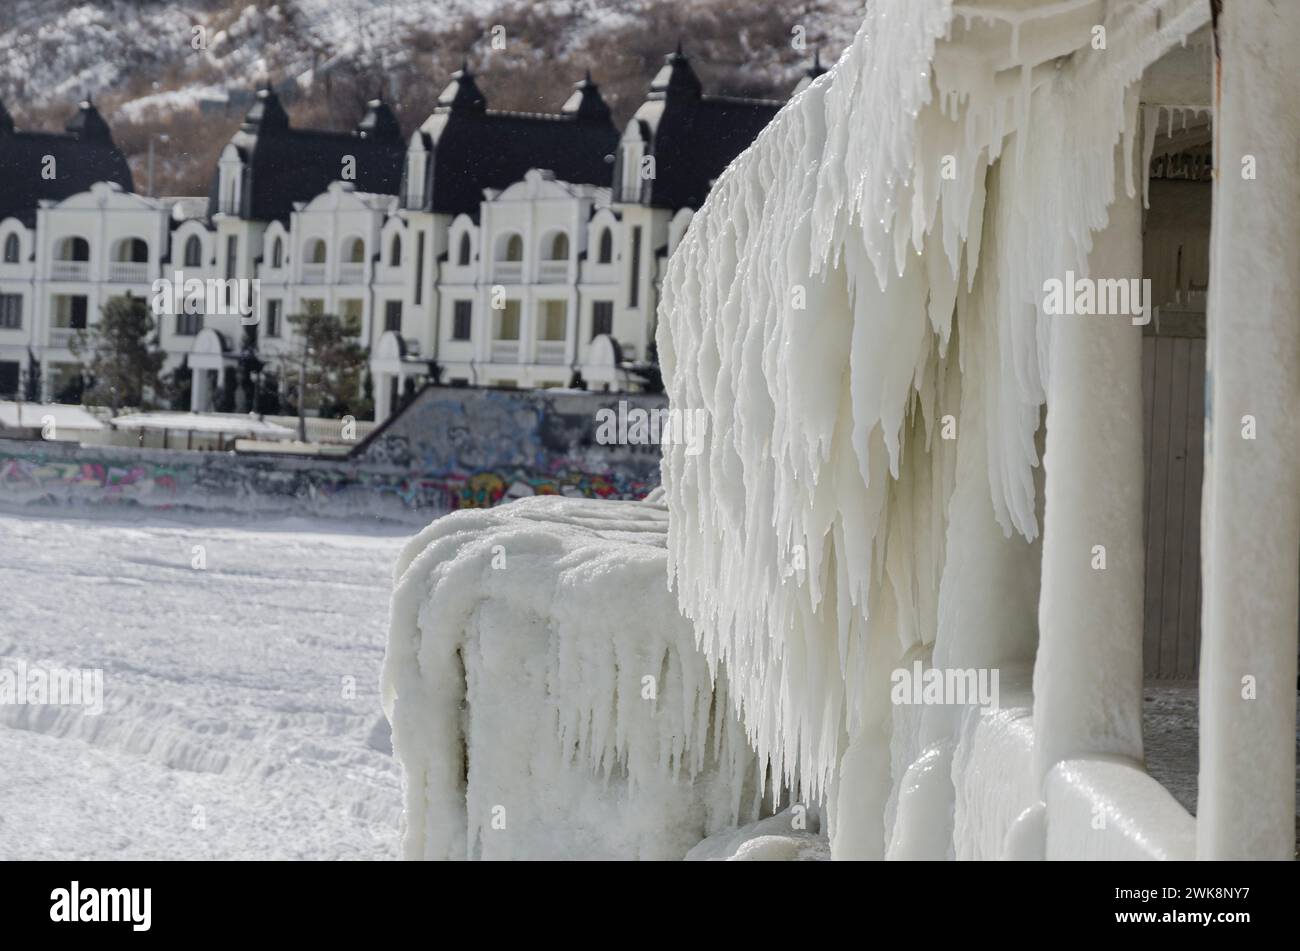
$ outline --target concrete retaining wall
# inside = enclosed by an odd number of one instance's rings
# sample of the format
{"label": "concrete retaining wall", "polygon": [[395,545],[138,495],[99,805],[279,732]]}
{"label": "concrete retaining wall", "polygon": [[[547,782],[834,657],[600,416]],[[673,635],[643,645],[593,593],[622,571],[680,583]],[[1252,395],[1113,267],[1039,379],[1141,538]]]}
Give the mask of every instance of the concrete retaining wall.
{"label": "concrete retaining wall", "polygon": [[459,508],[489,506],[504,499],[547,494],[624,499],[642,497],[659,482],[659,445],[601,445],[596,438],[599,410],[619,408],[657,409],[667,405],[662,397],[430,387],[345,459],[331,459],[159,450],[0,439],[0,503],[127,504],[344,517],[372,516],[426,521],[435,514]]}

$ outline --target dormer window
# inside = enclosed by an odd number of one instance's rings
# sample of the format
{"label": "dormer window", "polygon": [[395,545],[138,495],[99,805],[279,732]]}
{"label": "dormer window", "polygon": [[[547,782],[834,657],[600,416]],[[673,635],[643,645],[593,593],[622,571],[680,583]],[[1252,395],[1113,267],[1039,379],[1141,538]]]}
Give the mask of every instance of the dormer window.
{"label": "dormer window", "polygon": [[11,232],[6,238],[4,242],[3,261],[7,264],[19,263],[20,257],[20,245],[18,235]]}
{"label": "dormer window", "polygon": [[471,241],[468,233],[462,233],[459,244],[458,259],[458,265],[463,267],[468,266],[471,262]]}

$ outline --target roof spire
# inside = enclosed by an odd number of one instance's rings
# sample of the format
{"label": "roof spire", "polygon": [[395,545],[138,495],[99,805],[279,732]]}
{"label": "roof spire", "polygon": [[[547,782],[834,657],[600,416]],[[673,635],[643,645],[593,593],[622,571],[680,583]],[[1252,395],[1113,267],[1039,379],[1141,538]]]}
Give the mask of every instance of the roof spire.
{"label": "roof spire", "polygon": [[689,60],[683,53],[680,39],[675,51],[665,57],[665,63],[652,81],[648,98],[652,100],[659,100],[683,96],[699,99],[702,93],[702,85],[690,65]]}
{"label": "roof spire", "polygon": [[111,132],[107,124],[95,107],[88,92],[78,104],[78,110],[65,126],[65,131],[74,135],[82,141],[106,141],[111,142]]}
{"label": "roof spire", "polygon": [[592,80],[589,68],[584,79],[574,84],[574,91],[560,110],[564,114],[573,116],[580,121],[609,123],[611,114],[599,91],[599,87]]}
{"label": "roof spire", "polygon": [[382,85],[376,98],[368,102],[366,112],[354,131],[361,138],[378,141],[399,142],[403,139],[399,122],[389,106],[382,99]]}
{"label": "roof spire", "polygon": [[481,112],[486,111],[486,99],[474,81],[474,75],[469,67],[467,58],[463,58],[461,68],[452,74],[451,81],[438,98],[436,112],[448,112],[462,110]]}
{"label": "roof spire", "polygon": [[259,133],[288,129],[289,119],[268,79],[255,91],[253,104],[246,114],[241,127],[244,132]]}

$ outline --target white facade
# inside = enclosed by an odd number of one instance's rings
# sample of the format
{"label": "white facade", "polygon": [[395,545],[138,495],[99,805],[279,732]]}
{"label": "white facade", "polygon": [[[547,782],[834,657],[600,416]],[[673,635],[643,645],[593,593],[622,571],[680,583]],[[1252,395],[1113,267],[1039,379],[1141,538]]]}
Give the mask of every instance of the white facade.
{"label": "white facade", "polygon": [[637,390],[641,381],[625,365],[648,360],[662,263],[685,230],[691,215],[611,201],[609,188],[560,182],[545,170],[531,170],[520,183],[485,195],[476,218],[401,209],[397,196],[360,193],[338,181],[309,202],[298,204],[287,223],[248,220],[229,213],[193,216],[202,199],[150,199],[105,183],[39,210],[34,230],[11,218],[0,226],[0,390],[27,382],[33,359],[41,372],[38,399],[55,399],[78,365],[68,346],[78,327],[95,324],[109,298],[128,294],[152,300],[155,281],[257,279],[254,314],[156,314],[167,372],[185,360],[193,373],[191,409],[212,410],[218,387],[230,385],[252,321],[258,356],[272,368],[292,360],[297,344],[288,317],[312,311],[355,318],[370,357],[378,420],[388,416],[401,392],[432,376],[434,360],[445,384],[529,387],[567,386],[578,372],[592,389]]}
{"label": "white facade", "polygon": [[[0,371],[0,385],[28,376],[32,356],[40,363],[41,399],[53,399],[69,373],[75,373],[78,364],[69,346],[78,328],[94,322],[109,298],[124,296],[149,297],[170,248],[173,202],[152,200],[128,193],[113,184],[97,183],[87,192],[76,194],[59,203],[43,203],[37,210],[35,227],[30,229],[14,218],[0,222]],[[179,345],[164,334],[163,344],[171,349]]]}

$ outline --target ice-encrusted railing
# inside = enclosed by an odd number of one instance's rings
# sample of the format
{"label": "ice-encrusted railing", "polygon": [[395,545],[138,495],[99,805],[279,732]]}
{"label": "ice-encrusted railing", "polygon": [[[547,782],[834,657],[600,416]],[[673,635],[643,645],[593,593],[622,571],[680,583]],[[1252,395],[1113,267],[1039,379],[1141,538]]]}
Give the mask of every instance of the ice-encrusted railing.
{"label": "ice-encrusted railing", "polygon": [[[1153,812],[1136,825],[1117,820],[1099,854],[1183,855],[1188,849],[1188,816],[1141,771],[1141,464],[1139,331],[1125,322],[1050,319],[1042,310],[1043,280],[1068,273],[1130,279],[1141,276],[1140,204],[1148,139],[1139,140],[1139,85],[1145,69],[1210,19],[1200,0],[953,5],[951,0],[876,0],[853,44],[833,70],[787,107],[719,181],[669,265],[658,346],[674,406],[709,413],[708,445],[700,456],[666,445],[663,476],[670,513],[669,578],[710,662],[728,665],[731,694],[756,750],[804,797],[828,800],[837,854],[875,856],[912,850],[908,824],[937,823],[950,853],[962,819],[962,780],[1026,784],[1024,809],[1007,817],[993,849],[1027,856],[1077,846],[1074,806],[1122,788],[1140,803],[1109,803],[1117,818]],[[969,718],[944,707],[900,719],[888,704],[891,671],[916,657],[934,665],[1033,671],[1032,723],[1006,742],[1021,752],[1015,778],[957,776],[972,751]],[[1275,632],[1295,628],[1296,514],[1290,499],[1270,538],[1283,565],[1268,579],[1281,613],[1246,654],[1294,673]],[[1275,683],[1270,713],[1252,720],[1281,759],[1295,754],[1282,725],[1296,702]],[[1277,848],[1279,785],[1272,780],[1268,821],[1236,823],[1255,855]],[[1265,99],[1277,105],[1295,81],[1252,70],[1243,45],[1236,63],[1242,84],[1275,83]],[[1269,487],[1295,497],[1293,450],[1283,445]],[[1253,788],[1222,774],[1209,785],[1240,807]],[[1269,371],[1278,398],[1294,394],[1294,369]],[[1241,32],[1264,44],[1269,29],[1236,12]],[[1273,30],[1295,38],[1295,17],[1273,11]],[[1104,572],[1088,569],[1098,544],[1109,558]],[[1216,194],[1216,248],[1226,240]],[[1207,582],[1207,619],[1215,617],[1214,585]],[[1201,843],[1227,839],[1202,823]],[[1228,749],[1210,724],[1207,747]],[[1278,363],[1256,347],[1248,358]]]}

